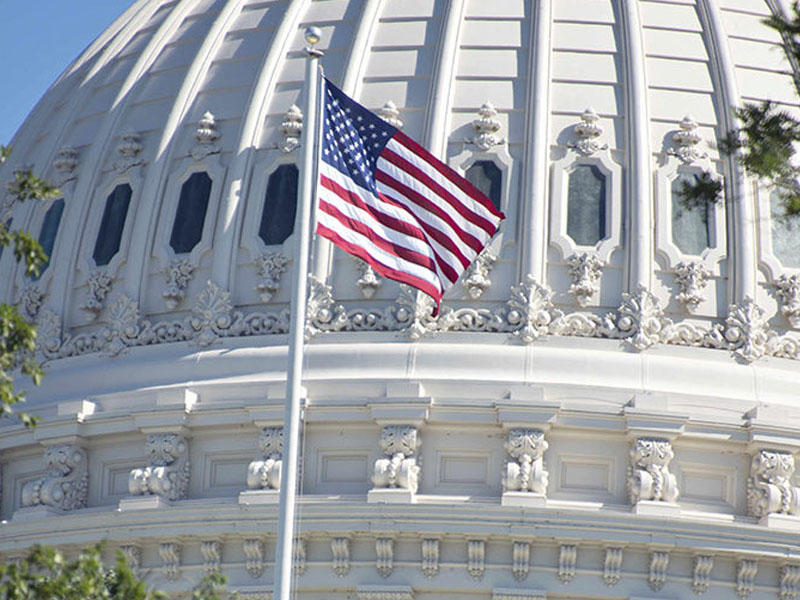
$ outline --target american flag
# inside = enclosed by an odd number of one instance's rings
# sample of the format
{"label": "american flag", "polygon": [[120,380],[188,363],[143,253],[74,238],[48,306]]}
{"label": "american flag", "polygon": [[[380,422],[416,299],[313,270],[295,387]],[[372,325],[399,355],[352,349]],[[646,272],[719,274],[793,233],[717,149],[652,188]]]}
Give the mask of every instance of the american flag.
{"label": "american flag", "polygon": [[452,285],[488,243],[505,217],[482,192],[403,133],[347,96],[326,79],[325,85],[318,192],[319,196],[318,233],[349,253],[363,259],[380,275],[407,284],[428,294],[435,302],[434,316],[444,293]]}

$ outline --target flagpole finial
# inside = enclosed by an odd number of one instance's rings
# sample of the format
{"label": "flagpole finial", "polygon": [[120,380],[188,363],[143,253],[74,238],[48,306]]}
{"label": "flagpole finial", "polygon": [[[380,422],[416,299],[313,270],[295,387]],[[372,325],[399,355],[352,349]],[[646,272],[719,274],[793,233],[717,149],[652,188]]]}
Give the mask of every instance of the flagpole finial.
{"label": "flagpole finial", "polygon": [[309,57],[318,58],[324,54],[315,48],[313,47],[321,40],[322,32],[320,28],[315,26],[308,26],[304,32],[304,38],[308,45],[305,50]]}

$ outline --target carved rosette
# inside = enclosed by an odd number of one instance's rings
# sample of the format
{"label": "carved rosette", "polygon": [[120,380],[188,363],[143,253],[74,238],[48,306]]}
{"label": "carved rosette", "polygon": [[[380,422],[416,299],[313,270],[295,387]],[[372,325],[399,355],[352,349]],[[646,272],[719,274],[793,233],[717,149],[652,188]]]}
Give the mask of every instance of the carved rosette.
{"label": "carved rosette", "polygon": [[25,287],[19,298],[18,303],[19,308],[24,316],[30,321],[36,321],[47,294],[37,285],[30,285]]}
{"label": "carved rosette", "polygon": [[529,273],[523,282],[511,288],[511,298],[507,303],[510,308],[506,316],[509,324],[515,328],[513,334],[524,343],[531,343],[540,337],[547,334],[551,323],[562,316],[561,312],[554,309],[552,301],[553,291],[537,282]]}
{"label": "carved rosette", "polygon": [[386,101],[383,106],[376,111],[379,116],[385,121],[398,129],[402,129],[404,124],[400,117],[400,113],[395,103],[391,101]]}
{"label": "carved rosette", "polygon": [[629,497],[631,504],[635,504],[641,500],[652,501],[675,502],[679,495],[676,476],[669,471],[669,464],[674,455],[670,440],[647,438],[638,438],[633,442],[630,454],[631,463],[628,470],[627,484]]}
{"label": "carved rosette", "polygon": [[664,315],[657,299],[651,292],[641,285],[635,293],[622,293],[623,302],[618,311],[617,327],[619,331],[619,337],[626,340],[628,344],[638,351],[642,351],[659,343],[662,335],[668,328],[671,323]]}
{"label": "carved rosette", "polygon": [[762,449],[752,457],[750,476],[748,480],[747,491],[748,511],[750,515],[759,518],[775,513],[795,515],[800,514],[800,489],[791,484],[795,469],[795,461],[791,453],[774,450]]}
{"label": "carved rosette", "polygon": [[86,451],[78,446],[71,444],[49,446],[44,452],[45,475],[24,485],[22,491],[22,504],[27,507],[43,505],[66,511],[84,508],[87,502],[88,488],[88,461]]}
{"label": "carved rosette", "polygon": [[283,427],[267,427],[262,430],[259,439],[259,447],[262,453],[262,458],[253,461],[248,465],[247,484],[250,489],[280,489],[283,445]]}
{"label": "carved rosette", "polygon": [[488,151],[494,147],[505,143],[505,140],[497,135],[501,127],[500,121],[496,119],[498,112],[490,102],[485,102],[478,111],[478,117],[472,123],[473,130],[475,131],[475,136],[466,140],[467,142],[476,146],[479,150]]}
{"label": "carved rosette", "polygon": [[782,301],[781,312],[794,328],[800,328],[800,274],[796,274],[789,276],[784,274],[774,283],[779,297]]}
{"label": "carved rosette", "polygon": [[688,312],[693,313],[697,308],[704,298],[702,291],[707,285],[708,280],[712,273],[699,262],[691,262],[687,263],[681,262],[675,268],[675,278],[680,290],[675,299],[683,305]]}
{"label": "carved rosette", "polygon": [[126,172],[132,168],[143,164],[144,161],[140,154],[143,148],[140,134],[133,132],[126,132],[121,135],[120,141],[116,149],[118,157],[113,166],[116,171],[121,174]]}
{"label": "carved rosette", "polygon": [[286,270],[287,265],[290,261],[289,257],[280,252],[269,252],[256,258],[255,264],[257,273],[261,279],[255,287],[259,294],[261,301],[265,303],[269,303],[280,288],[280,277]]}
{"label": "carved rosette", "polygon": [[166,288],[162,293],[167,309],[172,310],[176,309],[185,297],[185,293],[189,283],[195,271],[195,267],[188,258],[184,258],[173,261],[171,265],[165,270],[166,282]]}
{"label": "carved rosette", "polygon": [[545,495],[548,482],[548,473],[544,467],[543,455],[549,446],[543,431],[534,429],[526,429],[518,428],[509,430],[508,439],[504,446],[507,452],[514,459],[507,462],[502,484],[504,491],[521,491]]}
{"label": "carved rosette", "polygon": [[102,311],[104,307],[106,299],[111,290],[113,279],[110,274],[102,270],[94,270],[87,280],[88,292],[86,302],[79,308],[88,314],[92,320],[96,319]]}
{"label": "carved rosette", "polygon": [[575,140],[567,145],[585,155],[591,155],[608,148],[607,144],[599,142],[598,138],[603,134],[603,129],[599,122],[599,117],[592,107],[588,107],[581,116],[581,122],[575,125],[573,129]]}
{"label": "carved rosette", "polygon": [[375,488],[401,488],[416,493],[418,485],[418,477],[420,468],[417,464],[416,456],[421,443],[417,428],[412,426],[394,425],[382,427],[380,446],[385,458],[376,460],[372,480]]}
{"label": "carved rosette", "polygon": [[476,260],[472,262],[468,268],[462,284],[466,290],[470,298],[474,300],[479,298],[490,287],[492,282],[489,278],[489,272],[497,261],[497,257],[487,251],[483,251],[477,256]]}
{"label": "carved rosette", "polygon": [[129,492],[134,495],[157,495],[168,500],[178,500],[187,497],[188,490],[190,467],[188,455],[188,442],[184,437],[173,433],[158,433],[148,435],[145,447],[149,458],[148,466],[131,470],[129,477]]}
{"label": "carved rosette", "polygon": [[569,291],[575,297],[577,302],[581,307],[585,307],[590,301],[593,295],[599,291],[600,280],[604,263],[596,255],[585,253],[571,255],[567,260],[569,267],[569,274],[572,280]]}
{"label": "carved rosette", "polygon": [[73,148],[66,147],[59,150],[53,162],[53,166],[57,174],[56,179],[56,185],[61,186],[76,179],[75,170],[79,164],[78,157],[78,151]]}
{"label": "carved rosette", "polygon": [[694,118],[690,115],[686,115],[680,123],[680,129],[672,135],[672,141],[675,148],[670,148],[667,153],[676,156],[686,163],[691,163],[697,160],[707,158],[708,154],[700,149],[701,138],[698,132],[698,124]]}
{"label": "carved rosette", "polygon": [[305,338],[306,343],[322,331],[337,331],[347,326],[347,317],[344,307],[334,300],[331,286],[323,283],[311,274],[308,278],[308,294],[306,311]]}
{"label": "carved rosette", "polygon": [[730,345],[736,356],[749,363],[764,357],[767,352],[767,344],[770,337],[764,310],[757,305],[751,298],[746,297],[740,304],[730,306],[729,314],[725,322],[724,337]]}
{"label": "carved rosette", "polygon": [[195,143],[190,152],[191,156],[198,162],[207,156],[220,153],[221,149],[217,142],[221,136],[217,128],[216,118],[211,112],[207,111],[198,122],[198,126],[194,134]]}
{"label": "carved rosette", "polygon": [[285,153],[290,153],[300,146],[300,142],[303,126],[303,114],[299,107],[293,104],[287,111],[279,129],[282,139],[279,145],[279,149]]}
{"label": "carved rosette", "polygon": [[382,281],[377,275],[371,265],[359,258],[355,258],[359,274],[359,278],[356,283],[360,290],[363,297],[370,300],[382,285]]}

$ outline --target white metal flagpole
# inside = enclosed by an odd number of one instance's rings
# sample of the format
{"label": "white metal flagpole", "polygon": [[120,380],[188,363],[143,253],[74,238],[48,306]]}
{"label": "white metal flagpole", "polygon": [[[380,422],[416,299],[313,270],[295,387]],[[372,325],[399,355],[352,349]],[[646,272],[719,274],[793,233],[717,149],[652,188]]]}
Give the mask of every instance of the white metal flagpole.
{"label": "white metal flagpole", "polygon": [[315,186],[316,134],[318,110],[318,84],[319,80],[318,63],[322,53],[313,46],[320,41],[321,31],[316,27],[308,27],[305,31],[307,61],[305,75],[306,97],[303,133],[303,151],[295,226],[296,246],[294,257],[295,263],[289,341],[286,399],[284,419],[283,459],[281,480],[273,600],[290,600],[291,594],[294,530],[298,459],[300,411],[300,401],[303,394],[302,373],[306,311],[307,280]]}

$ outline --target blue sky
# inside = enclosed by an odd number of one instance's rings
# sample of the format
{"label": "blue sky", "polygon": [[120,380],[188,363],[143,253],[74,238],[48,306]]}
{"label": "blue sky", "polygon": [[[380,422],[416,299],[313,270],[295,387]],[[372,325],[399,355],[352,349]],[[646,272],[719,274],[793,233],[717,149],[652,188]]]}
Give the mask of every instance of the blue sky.
{"label": "blue sky", "polygon": [[0,144],[8,144],[18,128],[43,94],[65,68],[119,15],[135,0],[0,0],[0,71]]}

